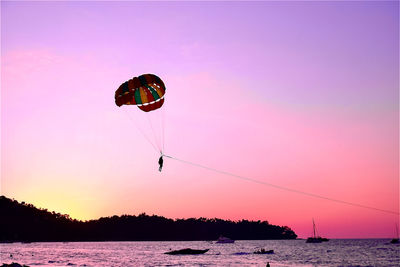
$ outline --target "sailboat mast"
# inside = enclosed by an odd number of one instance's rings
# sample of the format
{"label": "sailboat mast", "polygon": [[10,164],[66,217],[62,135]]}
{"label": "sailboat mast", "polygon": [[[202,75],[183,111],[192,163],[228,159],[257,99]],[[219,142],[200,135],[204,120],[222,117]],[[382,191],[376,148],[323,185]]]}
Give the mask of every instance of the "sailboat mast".
{"label": "sailboat mast", "polygon": [[313,236],[315,239],[316,235],[315,224],[314,219],[312,219],[313,221]]}

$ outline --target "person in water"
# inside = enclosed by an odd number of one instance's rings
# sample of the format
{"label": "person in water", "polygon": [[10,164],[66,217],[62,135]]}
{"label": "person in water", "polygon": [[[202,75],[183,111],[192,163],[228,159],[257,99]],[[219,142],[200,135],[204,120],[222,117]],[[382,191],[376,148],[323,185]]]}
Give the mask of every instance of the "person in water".
{"label": "person in water", "polygon": [[159,171],[161,172],[163,165],[163,155],[161,155],[158,162],[159,164]]}

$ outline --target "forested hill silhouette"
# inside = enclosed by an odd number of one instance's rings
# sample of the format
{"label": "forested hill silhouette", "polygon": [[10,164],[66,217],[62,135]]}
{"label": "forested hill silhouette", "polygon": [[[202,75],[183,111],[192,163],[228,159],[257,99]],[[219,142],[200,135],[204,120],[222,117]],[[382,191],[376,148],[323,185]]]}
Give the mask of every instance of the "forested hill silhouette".
{"label": "forested hill silhouette", "polygon": [[191,240],[216,240],[221,234],[237,240],[276,239],[294,239],[298,236],[288,227],[271,225],[265,221],[249,221],[245,220],[237,221],[201,218],[179,219],[174,220],[154,215],[150,216],[143,213],[137,216],[128,215],[105,217],[96,220],[82,221],[72,219],[67,215],[48,211],[44,209],[39,209],[30,204],[10,199],[4,196],[0,196],[0,241],[4,242],[15,241],[128,241],[158,241],[163,240],[168,241]]}

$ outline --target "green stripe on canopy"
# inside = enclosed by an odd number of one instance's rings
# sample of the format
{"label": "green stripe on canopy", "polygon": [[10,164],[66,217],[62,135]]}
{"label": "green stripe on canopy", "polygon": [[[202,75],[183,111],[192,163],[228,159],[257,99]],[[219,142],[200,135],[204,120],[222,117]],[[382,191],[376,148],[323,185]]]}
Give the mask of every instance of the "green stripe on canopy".
{"label": "green stripe on canopy", "polygon": [[151,86],[146,85],[146,86],[150,91],[152,94],[154,98],[154,100],[156,100],[160,99],[160,97],[157,92],[158,91],[154,90]]}
{"label": "green stripe on canopy", "polygon": [[142,100],[140,94],[139,88],[137,88],[134,93],[134,97],[136,102],[136,104],[142,104]]}

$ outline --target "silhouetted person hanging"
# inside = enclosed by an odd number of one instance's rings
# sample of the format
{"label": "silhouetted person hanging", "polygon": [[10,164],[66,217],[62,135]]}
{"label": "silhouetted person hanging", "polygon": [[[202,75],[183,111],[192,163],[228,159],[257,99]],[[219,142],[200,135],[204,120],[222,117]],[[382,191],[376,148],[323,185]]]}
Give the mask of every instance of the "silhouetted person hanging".
{"label": "silhouetted person hanging", "polygon": [[161,155],[158,162],[159,164],[159,171],[161,172],[163,165],[163,155]]}

